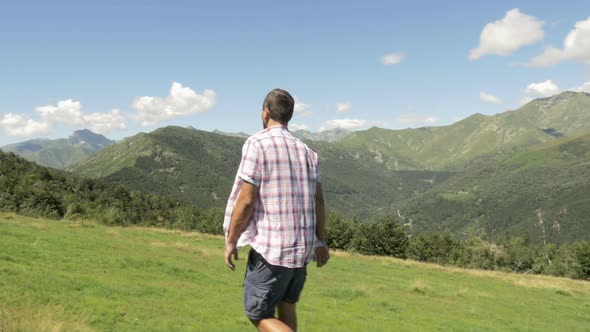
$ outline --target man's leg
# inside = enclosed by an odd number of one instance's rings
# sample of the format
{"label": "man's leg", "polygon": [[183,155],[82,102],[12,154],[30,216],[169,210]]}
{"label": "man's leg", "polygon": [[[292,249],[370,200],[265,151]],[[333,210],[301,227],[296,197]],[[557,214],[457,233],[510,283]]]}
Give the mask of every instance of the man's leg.
{"label": "man's leg", "polygon": [[296,304],[288,303],[283,301],[278,304],[278,314],[279,320],[288,326],[294,331],[298,331],[297,330]]}
{"label": "man's leg", "polygon": [[296,303],[298,302],[305,283],[307,273],[306,266],[293,270],[293,276],[285,293],[285,294],[277,306],[279,320],[289,326],[293,331],[297,331]]}
{"label": "man's leg", "polygon": [[269,319],[255,320],[249,320],[257,327],[258,331],[265,332],[293,332],[294,330],[280,320],[275,318],[267,318]]}
{"label": "man's leg", "polygon": [[280,320],[274,317],[275,311],[279,304],[288,287],[293,274],[291,269],[268,264],[261,255],[253,250],[250,250],[244,283],[244,309],[252,324],[256,326],[259,331],[293,331],[290,327]]}

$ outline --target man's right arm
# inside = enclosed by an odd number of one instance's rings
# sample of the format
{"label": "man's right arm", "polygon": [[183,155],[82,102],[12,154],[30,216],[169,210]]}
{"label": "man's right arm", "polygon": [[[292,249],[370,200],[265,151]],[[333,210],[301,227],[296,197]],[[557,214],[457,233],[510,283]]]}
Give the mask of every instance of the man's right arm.
{"label": "man's right arm", "polygon": [[315,249],[317,266],[320,267],[328,263],[329,257],[329,249],[326,244],[326,229],[325,206],[324,199],[322,190],[321,183],[318,182],[316,192],[316,237],[323,245],[315,247]]}

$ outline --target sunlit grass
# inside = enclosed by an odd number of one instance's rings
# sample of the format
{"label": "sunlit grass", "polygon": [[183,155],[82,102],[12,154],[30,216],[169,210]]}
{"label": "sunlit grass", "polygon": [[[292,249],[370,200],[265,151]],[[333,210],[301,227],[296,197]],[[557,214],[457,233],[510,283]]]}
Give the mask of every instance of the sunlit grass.
{"label": "sunlit grass", "polygon": [[[30,218],[0,213],[0,331],[84,331],[88,330],[149,331],[245,331],[253,329],[242,312],[242,284],[246,254],[242,251],[236,272],[229,271],[222,262],[223,237],[161,229],[108,227],[90,222],[67,222]],[[426,330],[587,331],[590,324],[590,283],[560,278],[461,269],[384,257],[370,257],[335,251],[330,262],[325,268],[308,267],[308,280],[298,308],[301,331],[422,331]]]}

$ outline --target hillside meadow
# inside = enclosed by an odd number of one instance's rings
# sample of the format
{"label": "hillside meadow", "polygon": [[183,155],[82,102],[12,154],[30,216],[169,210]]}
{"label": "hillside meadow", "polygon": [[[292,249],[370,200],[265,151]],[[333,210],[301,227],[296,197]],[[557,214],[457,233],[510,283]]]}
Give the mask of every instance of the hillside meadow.
{"label": "hillside meadow", "polygon": [[[236,331],[253,330],[241,309],[241,290],[246,254],[244,249],[236,272],[231,271],[222,263],[223,244],[223,237],[151,228],[127,227],[110,227],[89,221],[59,221],[24,217],[9,213],[0,213],[0,331]],[[301,331],[590,331],[590,283],[560,278],[459,269],[382,257],[372,257],[336,252],[328,265],[320,269],[309,265],[308,280],[298,309]]]}

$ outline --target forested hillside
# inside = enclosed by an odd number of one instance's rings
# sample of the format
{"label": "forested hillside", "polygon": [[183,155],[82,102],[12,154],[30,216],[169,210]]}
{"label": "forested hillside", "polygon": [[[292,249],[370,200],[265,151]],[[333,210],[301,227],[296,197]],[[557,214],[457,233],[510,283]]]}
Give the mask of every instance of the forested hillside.
{"label": "forested hillside", "polygon": [[212,209],[206,210],[180,203],[172,199],[152,194],[132,191],[124,186],[100,180],[79,178],[66,172],[47,168],[25,160],[17,155],[0,151],[0,211],[15,212],[24,215],[73,220],[82,219],[93,219],[109,225],[152,225],[163,227],[186,229],[194,229],[204,232],[220,234],[223,211]]}
{"label": "forested hillside", "polygon": [[590,239],[590,134],[576,138],[568,138],[531,147],[527,150],[476,163],[447,182],[413,199],[404,206],[402,212],[407,222],[411,222],[416,232],[428,230],[437,231],[447,229],[465,235],[484,235],[495,238],[507,235],[527,235],[537,243],[549,242],[560,243],[573,240]]}
{"label": "forested hillside", "polygon": [[[147,134],[141,133],[122,142],[104,149],[94,156],[68,169],[81,176],[96,178],[103,178],[111,182],[123,184],[132,189],[165,195],[201,207],[225,207],[241,157],[241,149],[245,139],[212,133],[183,127],[168,126]],[[309,141],[310,146],[319,152],[325,193],[331,208],[342,213],[368,216],[383,210],[394,202],[409,198],[432,187],[450,176],[450,172],[416,171],[391,171],[379,164],[353,157],[326,142]]]}
{"label": "forested hillside", "polygon": [[225,205],[241,158],[241,149],[245,138],[232,137],[183,127],[170,126],[159,129],[147,134],[141,133],[130,138],[121,143],[108,147],[96,155],[69,169],[81,176],[93,178],[103,178],[111,182],[122,184],[132,189],[168,196],[201,207],[221,207]]}

